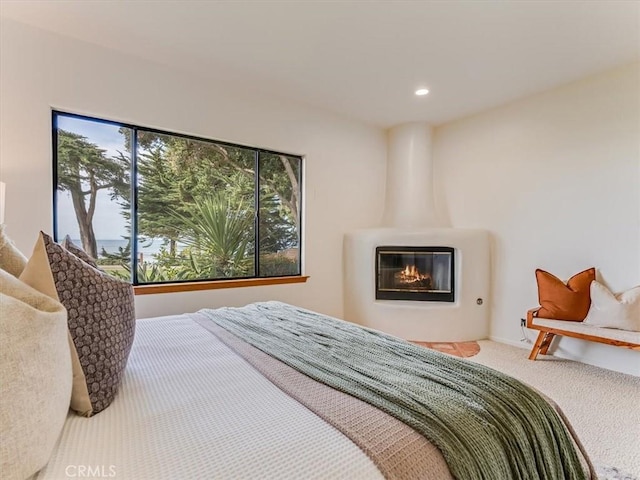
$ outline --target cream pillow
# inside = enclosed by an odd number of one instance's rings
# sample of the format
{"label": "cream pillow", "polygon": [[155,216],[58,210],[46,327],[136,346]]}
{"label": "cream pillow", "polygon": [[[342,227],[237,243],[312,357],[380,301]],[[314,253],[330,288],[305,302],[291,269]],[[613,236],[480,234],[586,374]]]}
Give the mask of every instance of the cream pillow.
{"label": "cream pillow", "polygon": [[6,235],[4,231],[6,225],[2,224],[0,227],[0,268],[10,273],[15,277],[18,277],[24,269],[27,263],[26,257],[16,248],[11,240]]}
{"label": "cream pillow", "polygon": [[62,304],[28,286],[4,270],[0,270],[0,383],[2,387],[2,396],[0,402],[0,470],[3,479],[23,479],[31,476],[46,465],[63,427],[69,408],[72,383],[72,373],[70,349],[68,340],[67,313]]}
{"label": "cream pillow", "polygon": [[640,331],[640,286],[635,287],[619,294],[615,295],[604,285],[594,280],[590,285],[591,305],[588,313],[583,323],[588,325],[634,331]]}

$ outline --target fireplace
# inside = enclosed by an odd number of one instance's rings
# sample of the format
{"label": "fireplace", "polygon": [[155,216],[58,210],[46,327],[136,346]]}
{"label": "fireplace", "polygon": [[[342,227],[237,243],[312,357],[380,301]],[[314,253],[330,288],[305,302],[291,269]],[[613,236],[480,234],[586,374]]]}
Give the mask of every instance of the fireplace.
{"label": "fireplace", "polygon": [[433,247],[393,246],[381,246],[376,248],[376,299],[383,300],[401,300],[447,302],[455,302],[454,261],[454,248],[437,246]]}
{"label": "fireplace", "polygon": [[[384,210],[380,227],[362,229],[346,233],[344,245],[344,271],[343,294],[345,319],[364,326],[406,339],[436,342],[456,342],[482,339],[489,337],[490,259],[490,234],[484,230],[451,227],[444,215],[447,211],[446,204],[437,212],[433,190],[436,183],[433,175],[432,128],[423,123],[408,123],[391,128],[388,132],[386,183]],[[425,246],[438,246],[435,248],[421,248]]]}

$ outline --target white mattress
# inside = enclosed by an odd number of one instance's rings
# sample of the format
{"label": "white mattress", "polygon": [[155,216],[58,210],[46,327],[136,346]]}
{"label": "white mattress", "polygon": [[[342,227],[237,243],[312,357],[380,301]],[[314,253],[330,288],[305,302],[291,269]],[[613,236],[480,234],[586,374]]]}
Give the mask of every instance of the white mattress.
{"label": "white mattress", "polygon": [[300,404],[283,393],[210,333],[184,315],[138,320],[135,341],[120,392],[110,407],[90,419],[69,414],[59,443],[48,465],[37,475],[37,479],[55,479],[96,477],[120,479],[243,479],[247,478],[300,479],[382,479],[381,475],[371,460],[346,437]]}

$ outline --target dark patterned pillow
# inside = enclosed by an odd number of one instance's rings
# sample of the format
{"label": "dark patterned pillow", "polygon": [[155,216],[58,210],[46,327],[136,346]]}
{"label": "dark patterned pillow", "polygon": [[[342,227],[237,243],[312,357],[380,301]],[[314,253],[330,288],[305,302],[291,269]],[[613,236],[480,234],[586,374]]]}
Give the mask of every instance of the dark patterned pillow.
{"label": "dark patterned pillow", "polygon": [[103,410],[113,401],[122,379],[134,337],[135,325],[134,297],[131,285],[108,275],[92,267],[54,242],[52,238],[41,232],[32,256],[19,279],[33,287],[59,300],[67,309],[69,331],[75,347],[72,351],[73,375],[74,375],[71,408],[83,416],[90,416]]}
{"label": "dark patterned pillow", "polygon": [[82,249],[73,243],[69,235],[66,235],[61,244],[61,246],[88,264],[95,268],[99,268],[95,260],[88,254]]}

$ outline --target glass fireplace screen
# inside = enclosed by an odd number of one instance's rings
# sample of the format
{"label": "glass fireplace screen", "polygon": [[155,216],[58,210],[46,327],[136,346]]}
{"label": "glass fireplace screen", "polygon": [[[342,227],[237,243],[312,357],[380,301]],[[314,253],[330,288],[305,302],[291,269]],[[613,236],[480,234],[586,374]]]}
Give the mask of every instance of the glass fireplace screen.
{"label": "glass fireplace screen", "polygon": [[454,281],[454,249],[449,247],[385,247],[376,248],[376,299],[395,300],[440,301],[455,302]]}

